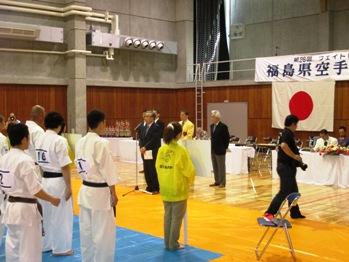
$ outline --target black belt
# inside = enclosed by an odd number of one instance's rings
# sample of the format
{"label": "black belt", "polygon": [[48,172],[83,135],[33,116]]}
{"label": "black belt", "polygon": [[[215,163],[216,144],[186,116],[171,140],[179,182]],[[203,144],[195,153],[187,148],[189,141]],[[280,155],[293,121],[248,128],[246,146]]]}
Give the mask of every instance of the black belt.
{"label": "black belt", "polygon": [[[107,183],[101,183],[91,182],[83,180],[83,185],[91,187],[100,188],[109,187]],[[116,209],[114,205],[113,209],[114,217],[116,217]]]}
{"label": "black belt", "polygon": [[101,188],[105,187],[109,187],[107,183],[101,183],[91,182],[83,180],[83,185],[91,187]]}
{"label": "black belt", "polygon": [[54,178],[63,177],[63,174],[62,173],[48,172],[43,172],[43,177],[46,178]]}

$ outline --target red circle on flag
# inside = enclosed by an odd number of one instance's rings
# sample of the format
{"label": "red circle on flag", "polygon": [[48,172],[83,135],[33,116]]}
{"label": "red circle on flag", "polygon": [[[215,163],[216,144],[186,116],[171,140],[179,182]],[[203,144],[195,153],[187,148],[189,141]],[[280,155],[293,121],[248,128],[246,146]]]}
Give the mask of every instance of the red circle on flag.
{"label": "red circle on flag", "polygon": [[289,105],[289,107],[291,114],[296,115],[300,120],[304,120],[308,118],[312,112],[313,110],[313,101],[310,95],[307,93],[303,91],[298,91],[300,92],[295,93],[290,100]]}

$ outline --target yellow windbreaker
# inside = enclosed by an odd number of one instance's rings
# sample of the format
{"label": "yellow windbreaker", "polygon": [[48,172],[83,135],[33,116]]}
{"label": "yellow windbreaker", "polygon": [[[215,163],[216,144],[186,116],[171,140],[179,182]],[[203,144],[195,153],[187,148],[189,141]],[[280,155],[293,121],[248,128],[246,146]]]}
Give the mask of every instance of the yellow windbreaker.
{"label": "yellow windbreaker", "polygon": [[195,175],[195,169],[191,160],[189,154],[185,148],[175,142],[168,144],[170,145],[165,144],[161,146],[158,152],[156,163],[156,167],[160,188],[160,193],[164,201],[175,202],[185,200],[188,198],[190,186],[194,181]]}
{"label": "yellow windbreaker", "polygon": [[183,126],[183,121],[180,121],[180,123],[182,126],[182,135],[181,139],[185,140],[186,139],[193,139],[194,135],[195,126],[189,119],[185,121],[185,122]]}

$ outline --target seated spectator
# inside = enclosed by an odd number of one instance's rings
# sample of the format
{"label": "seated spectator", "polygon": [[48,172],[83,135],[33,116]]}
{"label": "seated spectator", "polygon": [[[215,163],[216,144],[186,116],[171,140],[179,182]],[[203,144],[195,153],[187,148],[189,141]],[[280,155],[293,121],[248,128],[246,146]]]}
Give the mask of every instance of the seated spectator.
{"label": "seated spectator", "polygon": [[346,135],[346,127],[342,126],[340,127],[339,128],[339,134],[338,143],[340,146],[347,147],[349,146],[349,136]]}
{"label": "seated spectator", "polygon": [[321,138],[317,139],[314,149],[314,151],[318,151],[325,147],[333,145],[338,145],[338,142],[336,138],[329,136],[328,131],[325,129],[324,129],[320,131],[320,137]]}

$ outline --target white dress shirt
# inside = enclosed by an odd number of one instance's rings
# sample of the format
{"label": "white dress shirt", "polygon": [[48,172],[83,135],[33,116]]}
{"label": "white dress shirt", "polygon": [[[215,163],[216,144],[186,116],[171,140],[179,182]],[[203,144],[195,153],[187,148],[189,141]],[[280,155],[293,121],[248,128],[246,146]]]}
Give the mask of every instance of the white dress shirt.
{"label": "white dress shirt", "polygon": [[[110,186],[114,185],[118,182],[116,166],[115,166],[109,146],[109,141],[92,132],[88,132],[84,137],[79,140],[76,146],[75,161],[78,171],[83,180],[98,183],[106,183]],[[78,204],[86,208],[97,210],[111,209],[110,194],[109,187],[104,187],[100,188],[85,186],[83,185],[80,190],[78,197]]]}
{"label": "white dress shirt", "polygon": [[44,172],[49,172],[62,173],[62,167],[69,165],[72,162],[68,154],[68,146],[66,141],[63,137],[58,135],[57,133],[52,130],[48,130],[41,136],[40,136],[36,145],[36,160]]}
{"label": "white dress shirt", "polygon": [[6,135],[5,137],[0,131],[0,157],[4,155],[9,151],[9,147],[7,139]]}
{"label": "white dress shirt", "polygon": [[[325,140],[322,138],[318,138],[316,142],[316,144],[314,148],[315,151],[321,150],[321,149],[327,146],[336,145],[338,145],[338,140],[336,138],[329,136],[330,137],[326,140]],[[327,145],[325,146],[325,142],[327,142]]]}
{"label": "white dress shirt", "polygon": [[[13,147],[7,154],[0,159],[1,181],[1,187],[8,195],[27,198],[35,198],[35,194],[43,188],[37,178],[38,174],[36,174],[37,170],[34,161],[22,150]],[[8,201],[2,223],[6,224],[17,225],[24,225],[31,226],[35,224],[40,223],[41,217],[35,204],[19,203],[13,203],[9,202]]]}
{"label": "white dress shirt", "polygon": [[43,128],[39,126],[36,122],[29,120],[24,123],[28,126],[30,137],[30,144],[28,150],[26,150],[26,154],[27,153],[31,156],[34,161],[36,161],[36,153],[35,148],[36,150],[36,145],[39,139],[45,132]]}

